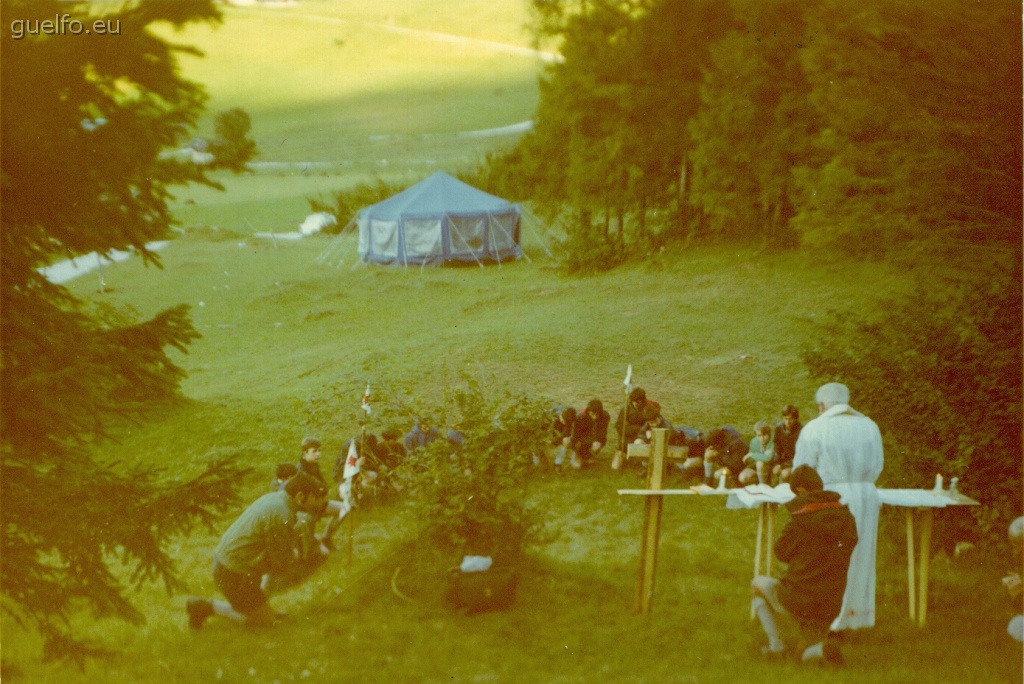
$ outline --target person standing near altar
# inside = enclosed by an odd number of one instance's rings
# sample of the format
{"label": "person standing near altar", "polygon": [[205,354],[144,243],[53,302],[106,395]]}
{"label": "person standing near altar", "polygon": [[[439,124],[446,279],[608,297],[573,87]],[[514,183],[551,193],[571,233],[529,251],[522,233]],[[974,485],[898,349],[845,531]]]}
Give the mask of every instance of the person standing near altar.
{"label": "person standing near altar", "polygon": [[846,385],[834,382],[820,386],[815,396],[820,415],[804,425],[797,440],[793,467],[808,464],[820,474],[826,490],[837,492],[856,520],[858,542],[851,558],[841,612],[830,627],[833,632],[873,627],[875,622],[875,599],[877,528],[881,503],[874,483],[883,470],[884,459],[881,434],[876,422],[849,406],[850,394]]}

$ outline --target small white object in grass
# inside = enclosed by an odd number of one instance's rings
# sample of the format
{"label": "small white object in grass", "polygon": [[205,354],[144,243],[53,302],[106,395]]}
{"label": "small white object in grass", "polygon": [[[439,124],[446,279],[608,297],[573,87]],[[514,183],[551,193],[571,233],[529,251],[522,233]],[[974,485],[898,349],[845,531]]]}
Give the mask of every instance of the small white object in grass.
{"label": "small white object in grass", "polygon": [[205,303],[204,301],[200,301],[198,304],[199,307],[205,307]]}
{"label": "small white object in grass", "polygon": [[492,566],[492,558],[480,556],[465,556],[461,564],[460,569],[463,573],[478,572],[486,571]]}

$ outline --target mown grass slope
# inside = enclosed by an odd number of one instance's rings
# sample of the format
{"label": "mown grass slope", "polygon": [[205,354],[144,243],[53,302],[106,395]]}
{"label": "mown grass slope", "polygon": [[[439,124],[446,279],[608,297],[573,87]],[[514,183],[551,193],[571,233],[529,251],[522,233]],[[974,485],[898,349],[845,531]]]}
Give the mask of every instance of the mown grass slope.
{"label": "mown grass slope", "polygon": [[[306,211],[305,197],[365,178],[367,169],[415,175],[477,153],[457,138],[423,135],[501,126],[529,117],[536,100],[535,61],[506,53],[452,54],[442,66],[427,64],[445,43],[415,42],[385,26],[443,32],[524,46],[519,5],[487,2],[401,3],[309,2],[287,11],[228,10],[226,26],[207,36],[202,28],[177,39],[201,44],[209,57],[188,67],[211,88],[213,110],[239,105],[250,111],[265,161],[351,161],[328,172],[294,166],[226,180],[223,195],[199,188],[180,191],[174,210],[187,230],[162,253],[162,271],[132,261],[104,269],[105,293],[99,293],[96,273],[71,282],[70,289],[111,313],[148,315],[182,301],[192,305],[194,323],[203,336],[177,361],[188,371],[182,404],[159,409],[149,423],[125,429],[98,454],[102,458],[161,464],[171,477],[188,477],[213,455],[234,454],[258,472],[242,489],[252,498],[264,491],[276,462],[295,459],[302,436],[315,433],[324,440],[325,467],[358,426],[360,396],[369,380],[378,409],[437,405],[446,387],[471,377],[491,394],[511,389],[573,406],[599,396],[613,413],[622,399],[626,364],[674,423],[702,428],[731,423],[745,432],[789,402],[811,417],[815,385],[801,361],[801,350],[816,341],[816,323],[833,309],[871,314],[880,298],[904,292],[914,274],[885,264],[811,260],[801,253],[767,254],[749,246],[669,250],[600,277],[564,277],[528,233],[529,262],[436,270],[355,268],[355,243],[342,245],[348,256],[339,266],[317,264],[332,242],[321,236],[294,243],[253,238],[252,232],[293,230]],[[406,502],[357,510],[352,564],[343,546],[309,581],[273,599],[291,616],[274,630],[252,631],[214,620],[196,634],[185,625],[184,598],[147,585],[133,596],[149,620],[142,626],[124,625],[81,615],[76,628],[113,646],[119,654],[80,671],[62,664],[39,664],[36,640],[4,621],[5,677],[25,682],[766,682],[1020,682],[1021,651],[1003,632],[1011,611],[998,583],[1011,560],[981,552],[933,562],[929,624],[921,631],[908,622],[902,513],[883,512],[878,569],[878,627],[846,646],[847,669],[825,674],[790,663],[765,665],[755,653],[762,637],[748,612],[756,513],[725,510],[720,499],[671,500],[665,504],[654,611],[643,618],[630,613],[636,588],[642,503],[615,492],[641,483],[638,471],[612,472],[605,461],[592,470],[561,477],[537,474],[528,499],[545,517],[551,540],[531,550],[512,610],[469,617],[450,613],[440,602],[446,569],[458,563],[416,536],[419,511]],[[229,518],[176,542],[172,550],[189,592],[213,595],[210,555]],[[924,486],[887,470],[883,485]],[[375,79],[358,79],[359,68],[381,68]],[[342,21],[308,20],[298,14],[321,15]],[[355,61],[356,46],[373,54]]]}

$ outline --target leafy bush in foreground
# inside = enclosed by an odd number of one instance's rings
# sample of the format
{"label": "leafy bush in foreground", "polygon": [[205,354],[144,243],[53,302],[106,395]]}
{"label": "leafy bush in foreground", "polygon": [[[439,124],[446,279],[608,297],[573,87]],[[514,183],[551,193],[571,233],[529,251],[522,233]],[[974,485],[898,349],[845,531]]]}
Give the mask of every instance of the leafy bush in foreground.
{"label": "leafy bush in foreground", "polygon": [[544,448],[548,416],[538,401],[520,396],[489,398],[473,384],[465,388],[450,389],[446,400],[450,421],[464,437],[460,446],[441,438],[411,454],[409,460],[415,475],[417,494],[422,500],[426,534],[455,555],[481,555],[494,557],[495,562],[515,561],[539,530],[540,519],[526,506],[526,489],[534,455]]}

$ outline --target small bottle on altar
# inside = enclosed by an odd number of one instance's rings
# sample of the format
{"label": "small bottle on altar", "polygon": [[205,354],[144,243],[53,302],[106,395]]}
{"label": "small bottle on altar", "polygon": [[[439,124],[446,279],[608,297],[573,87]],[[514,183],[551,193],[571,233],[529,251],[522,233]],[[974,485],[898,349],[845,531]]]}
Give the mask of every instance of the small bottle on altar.
{"label": "small bottle on altar", "polygon": [[949,494],[954,496],[958,494],[958,477],[952,477],[950,483]]}
{"label": "small bottle on altar", "polygon": [[943,477],[941,474],[937,474],[935,478],[935,482],[934,489],[935,492],[941,492],[943,488]]}
{"label": "small bottle on altar", "polygon": [[726,482],[727,476],[724,472],[720,476],[718,485],[717,490],[726,490]]}

